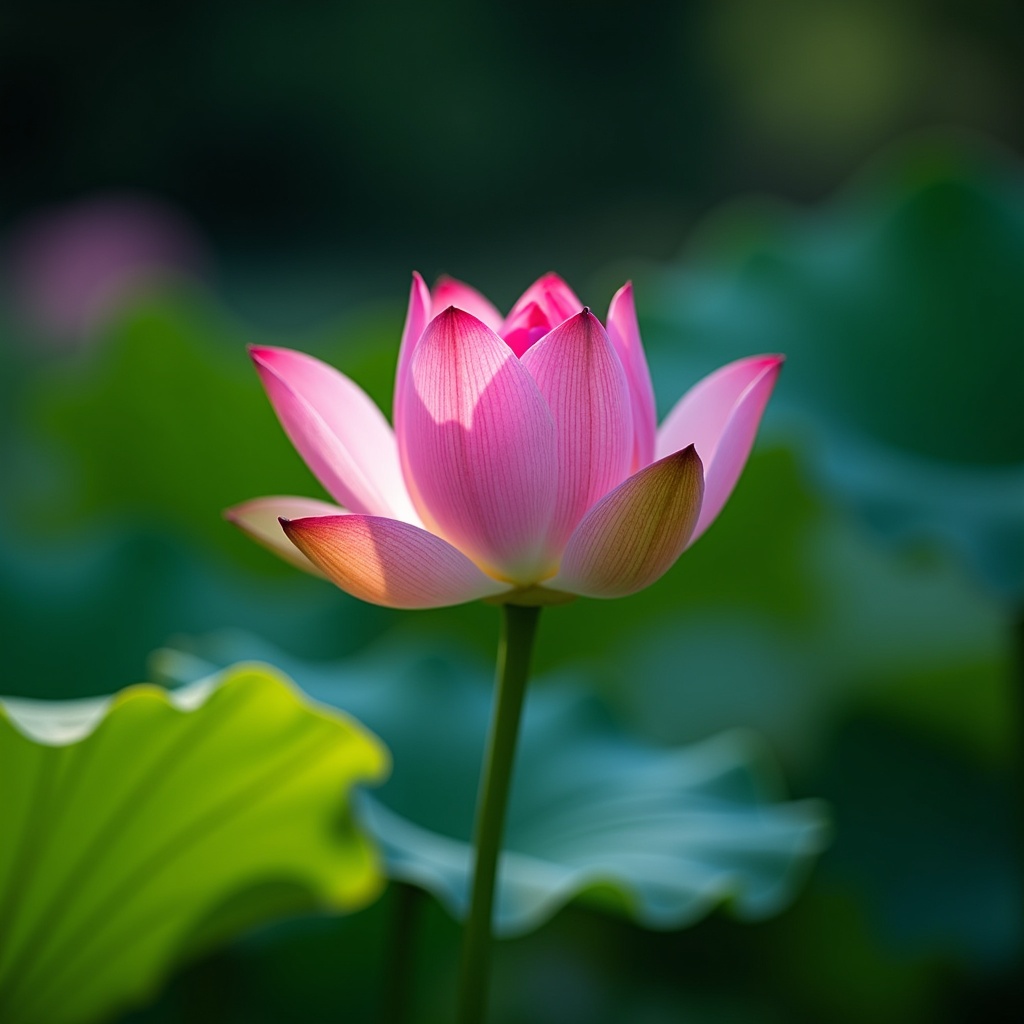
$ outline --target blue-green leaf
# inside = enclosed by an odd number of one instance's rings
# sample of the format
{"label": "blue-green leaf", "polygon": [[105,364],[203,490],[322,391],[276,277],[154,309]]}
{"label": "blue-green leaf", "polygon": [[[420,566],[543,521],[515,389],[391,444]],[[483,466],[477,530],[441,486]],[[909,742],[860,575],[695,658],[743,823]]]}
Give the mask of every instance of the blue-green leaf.
{"label": "blue-green leaf", "polygon": [[664,276],[656,314],[652,363],[665,369],[661,382],[752,351],[783,351],[790,357],[774,405],[799,414],[798,436],[820,479],[855,507],[881,538],[900,543],[924,540],[952,546],[994,593],[1018,603],[1024,596],[1024,420],[1019,411],[1024,369],[1024,289],[1024,174],[1015,162],[972,141],[942,138],[917,142],[890,155],[838,196],[812,213],[746,204],[725,211],[710,222],[683,264]]}
{"label": "blue-green leaf", "polygon": [[[580,899],[617,911],[650,928],[673,928],[691,924],[722,903],[749,919],[772,914],[788,903],[825,840],[827,826],[822,806],[815,801],[783,802],[771,762],[751,735],[733,732],[688,748],[658,749],[624,735],[579,687],[541,682],[529,693],[511,799],[496,910],[496,930],[507,937],[535,929],[571,900]],[[491,699],[489,678],[442,657],[406,651],[330,665],[297,662],[253,639],[236,635],[205,644],[208,662],[165,650],[156,657],[157,670],[180,678],[201,675],[217,662],[256,656],[284,665],[316,699],[349,708],[383,737],[396,756],[395,774],[375,798],[364,800],[364,821],[383,844],[390,877],[424,887],[459,918],[466,908],[475,794]]]}

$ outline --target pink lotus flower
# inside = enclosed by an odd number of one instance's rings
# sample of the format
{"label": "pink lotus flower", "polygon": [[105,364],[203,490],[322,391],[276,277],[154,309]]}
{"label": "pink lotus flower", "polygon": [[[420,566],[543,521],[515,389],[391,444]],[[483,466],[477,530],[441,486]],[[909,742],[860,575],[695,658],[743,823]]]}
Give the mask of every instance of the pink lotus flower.
{"label": "pink lotus flower", "polygon": [[715,519],[740,476],[783,359],[777,356],[752,357],[729,364],[697,383],[657,428],[654,397],[629,283],[615,293],[605,328],[558,276],[549,273],[529,288],[504,319],[488,300],[464,283],[443,279],[431,293],[417,273],[414,278],[398,362],[394,400],[394,430],[370,398],[344,375],[305,353],[257,346],[251,353],[271,401],[290,439],[339,506],[303,497],[264,497],[227,510],[227,518],[280,555],[366,601],[398,608],[438,607],[484,598],[523,604],[556,603],[576,595],[607,598],[631,594],[655,582]]}

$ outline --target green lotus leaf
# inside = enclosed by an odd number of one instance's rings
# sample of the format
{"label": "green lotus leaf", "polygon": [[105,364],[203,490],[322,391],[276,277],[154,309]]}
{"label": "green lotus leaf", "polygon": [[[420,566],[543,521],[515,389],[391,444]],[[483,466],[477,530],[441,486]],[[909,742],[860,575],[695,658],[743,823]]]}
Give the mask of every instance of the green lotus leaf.
{"label": "green lotus leaf", "polygon": [[[0,512],[0,643],[4,652],[5,687],[10,695],[66,699],[107,692],[110,678],[129,678],[150,652],[175,631],[204,631],[227,622],[320,657],[341,656],[379,633],[388,616],[297,570],[279,580],[261,578],[229,565],[213,563],[175,537],[153,531],[112,525],[77,537],[54,538],[44,543],[17,529]],[[117,643],[110,643],[111,623],[117,623]]]}
{"label": "green lotus leaf", "polygon": [[[294,452],[275,416],[246,353],[246,344],[259,341],[209,296],[197,291],[170,290],[148,295],[123,310],[90,352],[78,362],[38,366],[22,402],[37,452],[49,456],[46,474],[29,473],[11,499],[17,519],[29,522],[37,533],[53,534],[78,529],[82,522],[113,516],[168,529],[251,570],[283,577],[293,571],[221,520],[225,507],[264,494],[323,494],[318,483]],[[398,309],[394,319],[366,314],[291,343],[323,356],[369,385],[375,398],[387,409],[401,323]],[[288,339],[274,338],[274,344],[289,344]]]}
{"label": "green lotus leaf", "polygon": [[1024,929],[1020,913],[1022,890],[1015,830],[1014,791],[1005,776],[920,731],[895,728],[891,720],[872,714],[853,715],[838,731],[822,765],[821,783],[835,800],[843,825],[842,840],[830,854],[830,878],[840,878],[858,892],[860,909],[885,936],[891,950],[920,957],[937,956],[965,961],[983,969],[1012,971],[1019,958]]}
{"label": "green lotus leaf", "polygon": [[994,593],[1016,602],[1024,597],[1024,424],[1018,408],[1024,361],[1020,326],[1024,318],[1024,174],[1016,162],[976,141],[942,137],[917,141],[889,154],[837,196],[811,213],[749,203],[729,208],[709,222],[681,266],[667,273],[648,308],[655,310],[651,335],[656,380],[690,375],[732,357],[758,351],[784,351],[789,357],[774,409],[800,414],[798,434],[820,480],[853,505],[879,536],[893,543],[928,541],[953,546]]}
{"label": "green lotus leaf", "polygon": [[314,908],[348,912],[370,902],[382,887],[378,852],[352,817],[350,798],[354,784],[377,781],[387,772],[388,754],[378,740],[351,718],[310,703],[280,674],[262,666],[230,668],[215,680],[170,692],[150,684],[131,687],[112,697],[65,702],[0,699],[0,797],[4,818],[0,851],[0,1019],[21,1024],[84,1024],[146,999],[177,962],[256,923]]}
{"label": "green lotus leaf", "polygon": [[[540,681],[529,692],[510,805],[495,920],[499,935],[519,935],[538,927],[570,901],[580,899],[627,916],[650,928],[677,928],[693,923],[723,903],[745,919],[770,915],[789,903],[824,841],[827,827],[822,805],[814,801],[782,802],[775,770],[756,740],[744,733],[729,733],[687,748],[658,749],[622,734],[598,704],[577,686]],[[283,664],[317,700],[349,708],[385,738],[395,755],[396,771],[377,797],[363,800],[363,821],[383,845],[390,877],[425,888],[458,919],[466,910],[476,786],[492,696],[488,678],[441,656],[390,649],[385,657],[370,656],[333,665],[297,662],[251,638],[235,634],[212,639],[197,649],[206,658],[166,650],[155,657],[154,671],[178,678],[196,677],[242,653]]]}

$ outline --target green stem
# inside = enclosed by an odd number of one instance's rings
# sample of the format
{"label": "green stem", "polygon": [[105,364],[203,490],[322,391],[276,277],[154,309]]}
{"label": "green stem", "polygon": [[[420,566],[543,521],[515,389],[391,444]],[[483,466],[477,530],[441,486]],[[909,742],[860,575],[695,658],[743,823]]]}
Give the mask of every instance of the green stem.
{"label": "green stem", "polygon": [[408,1020],[415,983],[415,936],[421,903],[422,889],[401,882],[392,884],[392,903],[387,967],[383,981],[382,1024],[404,1024]]}
{"label": "green stem", "polygon": [[[1020,609],[1012,620],[1013,635],[1012,696],[1014,703],[1015,720],[1013,777],[1011,781],[1012,795],[1015,805],[1017,871],[1020,877],[1024,877],[1024,609]],[[1024,905],[1019,904],[1018,908],[1022,915],[1022,928],[1024,928]]]}
{"label": "green stem", "polygon": [[503,608],[502,631],[498,654],[494,705],[479,789],[474,842],[476,857],[470,906],[464,933],[459,991],[458,1024],[484,1024],[488,992],[494,889],[522,705],[529,674],[530,662],[540,607],[505,604]]}

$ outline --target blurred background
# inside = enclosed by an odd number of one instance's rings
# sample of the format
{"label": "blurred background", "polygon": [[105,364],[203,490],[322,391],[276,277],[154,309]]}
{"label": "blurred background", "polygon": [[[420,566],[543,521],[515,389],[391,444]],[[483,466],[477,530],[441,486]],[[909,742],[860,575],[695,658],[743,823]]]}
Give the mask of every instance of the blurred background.
{"label": "blurred background", "polygon": [[[543,271],[557,270],[602,314],[615,288],[631,277],[662,413],[699,375],[736,356],[778,350],[790,356],[752,461],[721,520],[663,581],[614,604],[584,601],[545,614],[537,654],[541,675],[575,665],[634,734],[665,745],[694,741],[738,724],[766,737],[795,796],[823,796],[833,807],[835,839],[794,906],[772,921],[747,926],[721,914],[686,931],[657,934],[572,906],[538,932],[500,947],[496,988],[506,1021],[948,1022],[1011,1019],[1023,900],[1012,818],[1017,689],[1024,685],[1024,307],[1023,10],[1010,0],[699,0],[626,9],[613,3],[290,4],[207,0],[157,8],[128,2],[8,4],[0,33],[0,120],[5,152],[0,193],[0,621],[5,693],[64,698],[109,692],[146,677],[151,650],[230,627],[305,659],[341,658],[384,645],[452,640],[474,664],[492,657],[498,618],[486,605],[412,614],[368,607],[276,561],[221,521],[222,508],[259,494],[322,494],[278,427],[244,351],[253,341],[311,350],[356,378],[387,411],[410,273],[453,274],[483,289],[503,310]],[[155,1005],[123,1019],[138,1022],[370,1019],[389,898],[350,919],[294,922],[244,939],[180,971]],[[445,1020],[458,929],[431,904],[419,935],[421,1020]]]}

